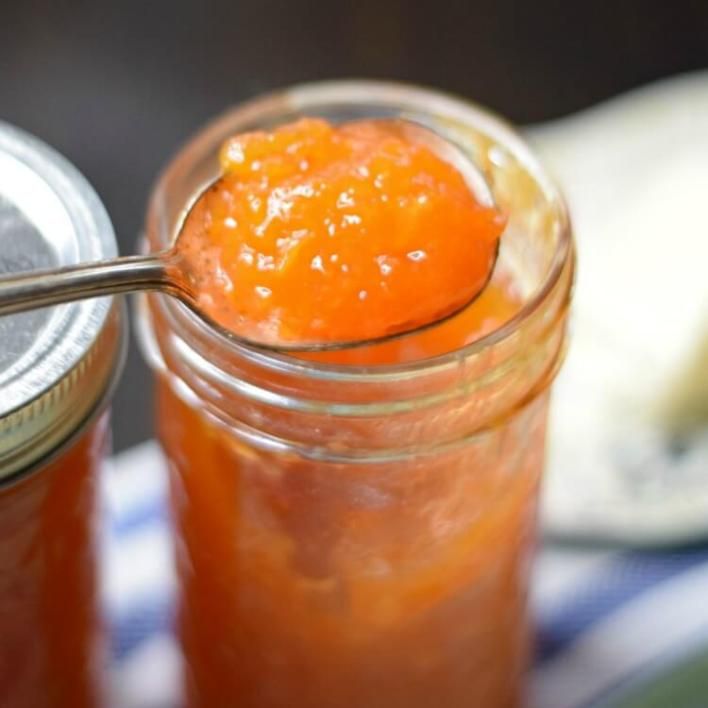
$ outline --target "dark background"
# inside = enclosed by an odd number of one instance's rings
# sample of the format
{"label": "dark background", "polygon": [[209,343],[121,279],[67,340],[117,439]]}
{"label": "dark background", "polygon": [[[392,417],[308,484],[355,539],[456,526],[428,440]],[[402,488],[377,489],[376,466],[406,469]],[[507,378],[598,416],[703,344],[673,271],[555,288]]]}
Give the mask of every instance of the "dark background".
{"label": "dark background", "polygon": [[[170,0],[67,2],[43,0],[0,0],[0,118],[27,129],[56,147],[78,166],[97,189],[114,221],[123,254],[134,249],[152,179],[171,154],[204,121],[231,104],[271,88],[295,82],[334,77],[390,78],[437,86],[484,103],[520,124],[536,122],[570,113],[631,88],[671,74],[708,67],[708,0],[607,1],[473,0],[454,2],[419,0],[353,0],[342,2],[306,0],[233,0],[229,2]],[[149,376],[134,346],[114,405],[115,441],[119,449],[149,436],[150,430]]]}

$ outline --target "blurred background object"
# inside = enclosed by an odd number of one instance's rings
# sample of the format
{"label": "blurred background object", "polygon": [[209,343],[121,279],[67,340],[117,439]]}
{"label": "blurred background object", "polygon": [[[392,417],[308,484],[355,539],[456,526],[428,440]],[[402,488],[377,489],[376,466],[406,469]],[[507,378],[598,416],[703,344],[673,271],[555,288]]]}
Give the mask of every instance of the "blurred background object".
{"label": "blurred background object", "polygon": [[574,222],[579,263],[572,317],[572,335],[567,359],[554,388],[544,506],[544,529],[555,535],[645,546],[674,545],[708,537],[708,242],[706,235],[705,196],[708,192],[708,72],[696,72],[653,83],[559,120],[547,122],[528,131],[538,151],[564,189]]}
{"label": "blurred background object", "polygon": [[[112,216],[123,254],[134,250],[150,185],[171,154],[198,126],[229,105],[272,88],[300,81],[337,77],[379,77],[433,85],[486,104],[519,124],[536,123],[565,115],[661,77],[708,66],[708,4],[703,0],[562,3],[545,0],[371,1],[346,2],[267,0],[136,2],[29,0],[4,3],[0,35],[0,118],[20,126],[52,144],[78,166],[97,189]],[[114,406],[115,446],[122,448],[150,436],[149,378],[134,347]]]}

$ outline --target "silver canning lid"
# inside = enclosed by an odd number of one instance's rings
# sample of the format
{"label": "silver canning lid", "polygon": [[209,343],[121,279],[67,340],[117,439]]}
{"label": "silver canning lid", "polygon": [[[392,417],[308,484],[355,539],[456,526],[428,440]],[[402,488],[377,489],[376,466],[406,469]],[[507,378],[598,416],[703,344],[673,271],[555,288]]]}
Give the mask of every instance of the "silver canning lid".
{"label": "silver canning lid", "polygon": [[[25,469],[42,459],[76,431],[97,407],[116,375],[122,336],[122,316],[110,298],[101,298],[0,318],[0,481]],[[112,225],[100,200],[83,176],[58,153],[34,137],[0,121],[0,274],[101,259],[115,256],[117,251]]]}

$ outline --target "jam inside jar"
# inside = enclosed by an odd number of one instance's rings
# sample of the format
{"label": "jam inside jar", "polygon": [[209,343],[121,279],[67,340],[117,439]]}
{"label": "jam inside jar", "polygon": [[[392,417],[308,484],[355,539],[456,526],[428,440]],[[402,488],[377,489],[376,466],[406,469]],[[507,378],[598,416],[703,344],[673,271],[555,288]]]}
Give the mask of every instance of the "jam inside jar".
{"label": "jam inside jar", "polygon": [[538,486],[542,470],[549,387],[562,359],[573,269],[572,241],[564,203],[523,142],[505,125],[475,106],[427,90],[380,83],[337,82],[298,87],[239,107],[211,124],[179,153],[154,190],[146,224],[149,247],[156,250],[172,242],[187,204],[218,171],[218,149],[232,134],[282,124],[307,114],[337,122],[362,117],[413,117],[457,143],[482,170],[507,221],[496,271],[487,292],[464,312],[439,327],[380,346],[294,358],[237,345],[217,335],[179,304],[158,295],[142,298],[140,328],[144,352],[157,373],[157,429],[168,462],[179,582],[177,626],[185,658],[185,691],[189,708],[223,705],[302,708],[515,706],[520,703],[529,649],[527,593],[535,533]]}
{"label": "jam inside jar", "polygon": [[98,594],[97,570],[98,479],[108,443],[108,414],[104,413],[81,437],[54,459],[13,484],[0,486],[0,535],[3,539],[0,557],[0,628],[0,697],[4,697],[0,704],[9,708],[96,708],[105,704],[101,675],[106,646]]}

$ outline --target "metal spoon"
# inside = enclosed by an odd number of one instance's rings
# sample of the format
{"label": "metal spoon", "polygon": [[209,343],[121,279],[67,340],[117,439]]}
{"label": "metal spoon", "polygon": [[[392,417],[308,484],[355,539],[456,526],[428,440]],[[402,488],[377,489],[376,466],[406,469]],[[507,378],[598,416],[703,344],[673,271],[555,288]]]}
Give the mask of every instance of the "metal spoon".
{"label": "metal spoon", "polygon": [[[176,246],[181,230],[169,249],[143,256],[131,256],[58,268],[40,270],[0,277],[0,316],[8,315],[73,301],[101,296],[148,291],[157,291],[176,297],[209,325],[237,342],[278,351],[323,351],[376,344],[437,325],[466,308],[483,291],[483,287],[460,306],[433,321],[391,332],[373,339],[350,341],[298,342],[259,341],[240,332],[225,329],[200,308],[196,292]],[[412,121],[401,119],[377,119],[377,123],[384,125],[386,129],[426,146],[457,169],[465,179],[476,200],[484,206],[493,206],[494,202],[490,188],[480,171],[462,150],[430,129]]]}

